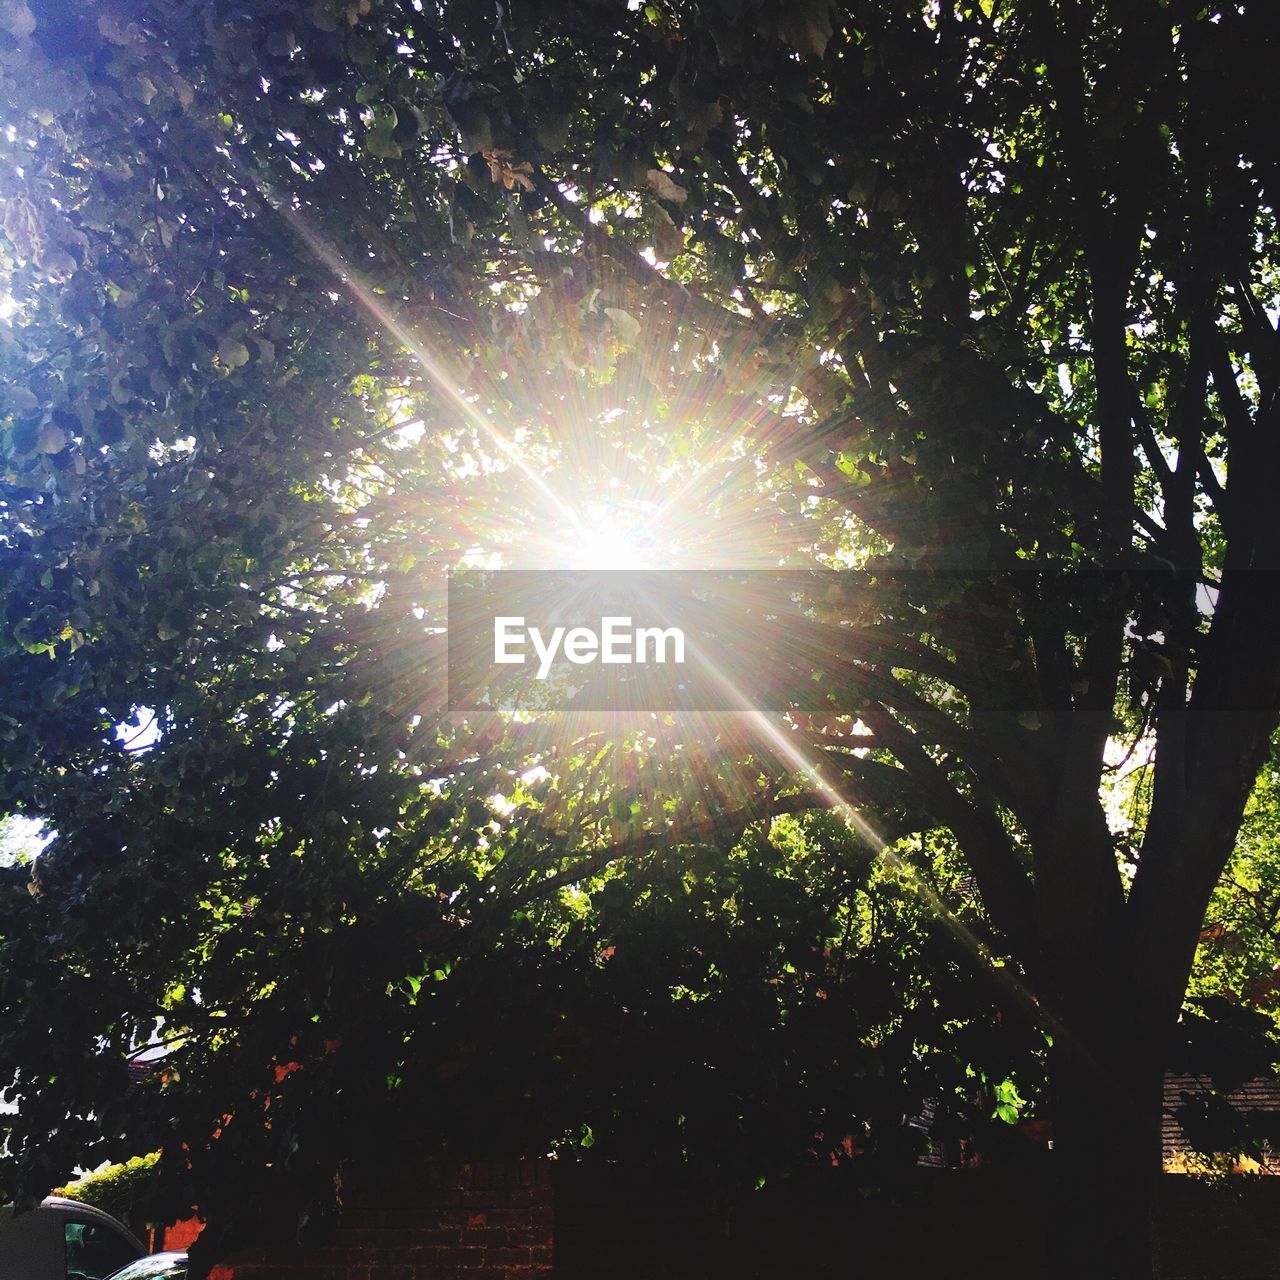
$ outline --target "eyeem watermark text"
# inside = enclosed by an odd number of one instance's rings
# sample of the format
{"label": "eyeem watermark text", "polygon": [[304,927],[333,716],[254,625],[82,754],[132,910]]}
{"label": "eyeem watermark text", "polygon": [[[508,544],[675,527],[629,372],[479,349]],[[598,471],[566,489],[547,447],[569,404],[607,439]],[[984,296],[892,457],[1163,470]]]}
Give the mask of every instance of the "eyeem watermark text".
{"label": "eyeem watermark text", "polygon": [[931,568],[919,571],[894,567],[844,571],[800,570],[458,570],[450,573],[447,602],[449,708],[507,711],[533,720],[549,711],[649,714],[655,712],[800,712],[823,723],[839,721],[851,704],[883,685],[882,669],[898,654],[896,636],[916,637],[931,607],[966,608],[983,617],[997,600],[1016,614],[1051,596],[1064,617],[1086,616],[1099,591],[1119,591],[1135,610],[1165,588],[1161,577],[1143,578],[1132,571],[1067,573],[1029,563],[1014,571]]}
{"label": "eyeem watermark text", "polygon": [[537,626],[528,626],[524,616],[496,616],[493,623],[494,664],[521,665],[529,661],[528,648],[532,648],[538,662],[537,679],[546,681],[559,653],[572,664],[631,665],[651,662],[683,664],[685,660],[685,634],[680,627],[633,627],[631,616],[612,615],[601,617],[598,630],[588,626],[553,626],[547,633]]}

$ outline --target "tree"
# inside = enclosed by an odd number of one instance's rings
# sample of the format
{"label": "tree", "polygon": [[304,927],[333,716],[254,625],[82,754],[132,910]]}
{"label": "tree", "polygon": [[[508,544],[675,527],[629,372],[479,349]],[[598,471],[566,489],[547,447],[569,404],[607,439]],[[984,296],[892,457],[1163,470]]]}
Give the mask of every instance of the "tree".
{"label": "tree", "polygon": [[1211,900],[1201,937],[1201,947],[1190,990],[1197,995],[1239,999],[1273,1015],[1276,1009],[1280,944],[1280,867],[1276,865],[1277,838],[1277,773],[1274,753],[1261,775],[1246,810],[1234,853]]}
{"label": "tree", "polygon": [[[213,1085],[225,1061],[211,1017],[252,1026],[253,976],[301,964],[314,935],[333,976],[333,934],[367,970],[343,998],[394,985],[483,917],[555,930],[568,887],[642,881],[684,850],[731,847],[754,821],[849,800],[875,846],[945,829],[966,861],[983,911],[973,930],[1010,976],[1010,1013],[1048,1027],[1063,1274],[1148,1275],[1162,1076],[1205,915],[1280,714],[1280,658],[1267,633],[1275,602],[1276,234],[1267,50],[1279,18],[1262,2],[1221,9],[1153,0],[828,5],[824,0],[615,5],[355,4],[66,6],[8,6],[6,228],[15,273],[4,491],[6,800],[59,832],[37,871],[36,984],[79,983],[73,1023],[46,1043],[135,1047],[144,1014],[204,1031],[189,1077]],[[475,550],[527,551],[531,534],[589,538],[585,508],[612,480],[636,503],[678,493],[684,562],[827,563],[913,570],[841,652],[814,666],[831,698],[785,729],[839,784],[813,788],[776,738],[742,740],[719,725],[540,728],[442,715],[439,653],[420,626],[440,616],[439,561]],[[67,1135],[107,1130],[117,1077],[86,1049],[79,1080],[23,1089],[31,1117],[79,1115]],[[1102,799],[1108,749],[1137,738],[1155,751],[1143,830],[1116,841]],[[114,734],[152,707],[160,737],[131,752]],[[291,985],[285,1024],[337,996]],[[155,990],[159,975],[199,972],[200,989]],[[49,1017],[15,1000],[28,1045]],[[390,1030],[369,1057],[398,1062]]]}

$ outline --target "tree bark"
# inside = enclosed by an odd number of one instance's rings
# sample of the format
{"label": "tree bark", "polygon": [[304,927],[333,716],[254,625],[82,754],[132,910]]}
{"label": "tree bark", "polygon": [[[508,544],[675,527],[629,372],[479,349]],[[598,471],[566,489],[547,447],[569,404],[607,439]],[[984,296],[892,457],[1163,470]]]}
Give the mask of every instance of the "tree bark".
{"label": "tree bark", "polygon": [[1047,1274],[1054,1280],[1153,1280],[1155,1251],[1155,1212],[1161,1170],[1164,1046],[1166,1036],[1130,1004],[1127,1008],[1113,1002],[1101,1017],[1096,1009],[1084,1012],[1075,1032],[1056,1036],[1050,1063],[1053,1104],[1053,1149],[1051,1165]]}

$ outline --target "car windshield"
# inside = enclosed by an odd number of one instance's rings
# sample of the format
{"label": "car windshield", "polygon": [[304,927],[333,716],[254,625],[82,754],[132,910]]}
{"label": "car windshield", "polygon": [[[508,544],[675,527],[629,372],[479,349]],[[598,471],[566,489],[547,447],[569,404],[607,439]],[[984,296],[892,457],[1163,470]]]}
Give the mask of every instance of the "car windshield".
{"label": "car windshield", "polygon": [[110,1276],[108,1280],[184,1280],[187,1272],[187,1259],[185,1254],[170,1254],[145,1257],[131,1263]]}
{"label": "car windshield", "polygon": [[68,1280],[99,1280],[110,1275],[137,1256],[138,1246],[123,1235],[120,1229],[108,1222],[78,1220],[71,1218],[64,1222],[65,1269]]}

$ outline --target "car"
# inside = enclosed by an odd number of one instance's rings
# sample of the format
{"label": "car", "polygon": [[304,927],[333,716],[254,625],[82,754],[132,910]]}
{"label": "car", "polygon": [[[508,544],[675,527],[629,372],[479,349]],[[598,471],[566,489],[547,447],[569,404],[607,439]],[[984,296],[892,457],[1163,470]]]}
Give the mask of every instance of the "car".
{"label": "car", "polygon": [[165,1252],[146,1256],[128,1264],[110,1276],[107,1280],[185,1280],[188,1267],[188,1255],[184,1252]]}
{"label": "car", "polygon": [[11,1206],[0,1207],[0,1280],[103,1280],[121,1267],[146,1254],[146,1248],[126,1226],[107,1213],[88,1204],[61,1197],[48,1197],[35,1209],[15,1214]]}

